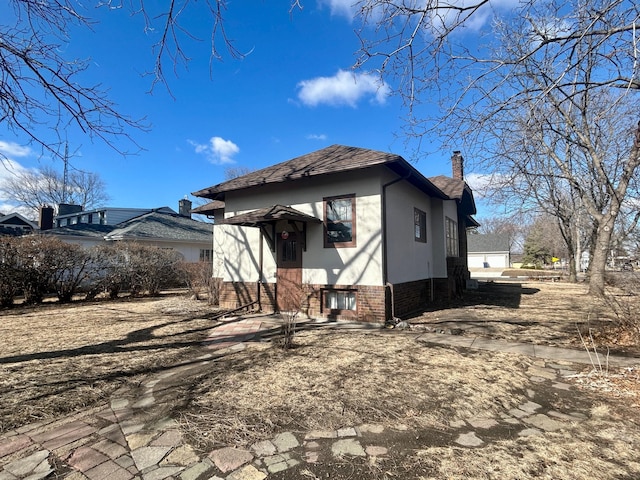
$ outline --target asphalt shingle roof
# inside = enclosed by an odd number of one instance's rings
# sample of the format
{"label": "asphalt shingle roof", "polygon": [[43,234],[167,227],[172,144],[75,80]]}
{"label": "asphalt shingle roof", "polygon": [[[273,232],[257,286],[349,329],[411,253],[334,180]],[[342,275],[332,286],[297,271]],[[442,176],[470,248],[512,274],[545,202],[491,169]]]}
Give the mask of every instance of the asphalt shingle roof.
{"label": "asphalt shingle roof", "polygon": [[224,200],[224,193],[269,184],[275,184],[293,180],[341,172],[357,170],[384,164],[401,175],[407,175],[407,179],[433,196],[445,199],[446,195],[399,155],[380,151],[340,145],[333,145],[292,159],[195,192],[195,196],[219,200]]}
{"label": "asphalt shingle roof", "polygon": [[150,239],[159,239],[173,241],[202,242],[210,242],[212,234],[212,224],[201,222],[177,214],[163,213],[158,211],[154,211],[131,219],[117,225],[115,229],[105,236],[105,240],[127,240]]}
{"label": "asphalt shingle roof", "polygon": [[488,252],[510,252],[509,236],[500,234],[469,234],[467,237],[467,247],[469,253]]}
{"label": "asphalt shingle roof", "polygon": [[140,215],[116,225],[106,225],[82,223],[48,230],[42,233],[49,234],[67,236],[102,238],[106,240],[160,240],[182,242],[199,242],[208,243],[212,241],[212,224],[201,222],[160,209]]}

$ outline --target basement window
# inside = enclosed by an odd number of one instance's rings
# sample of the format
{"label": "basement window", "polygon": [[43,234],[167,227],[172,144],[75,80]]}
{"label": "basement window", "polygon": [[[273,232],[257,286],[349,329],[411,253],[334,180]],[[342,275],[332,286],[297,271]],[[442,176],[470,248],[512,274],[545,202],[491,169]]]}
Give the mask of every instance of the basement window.
{"label": "basement window", "polygon": [[354,290],[323,290],[323,310],[335,314],[339,314],[347,312],[355,312],[357,309],[357,292]]}

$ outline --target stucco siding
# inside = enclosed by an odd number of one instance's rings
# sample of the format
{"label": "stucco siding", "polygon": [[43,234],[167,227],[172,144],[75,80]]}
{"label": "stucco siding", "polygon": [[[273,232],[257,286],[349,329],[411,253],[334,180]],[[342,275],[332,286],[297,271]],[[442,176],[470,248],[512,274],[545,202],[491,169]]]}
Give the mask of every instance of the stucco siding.
{"label": "stucco siding", "polygon": [[[277,204],[285,205],[322,220],[324,215],[323,198],[352,194],[356,195],[356,247],[338,248],[324,248],[324,227],[319,223],[308,223],[306,249],[303,253],[303,282],[313,284],[382,285],[381,205],[380,200],[380,168],[359,172],[358,178],[344,173],[326,176],[320,182],[318,178],[308,181],[303,179],[290,184],[268,185],[260,189],[253,189],[248,196],[241,191],[228,194],[226,198],[225,218]],[[225,281],[254,281],[258,278],[259,266],[257,254],[260,248],[258,228],[219,225],[220,229],[215,233],[217,243],[219,235],[225,237],[217,251],[225,256]],[[265,241],[263,248],[263,263],[264,281],[271,283],[276,281],[275,255]],[[286,228],[286,224],[278,224],[276,234],[280,234],[280,228]]]}
{"label": "stucco siding", "polygon": [[[395,284],[430,278],[433,274],[433,232],[431,227],[432,217],[431,198],[405,182],[399,182],[388,187],[386,194],[387,240],[388,281]],[[426,242],[416,241],[415,236],[414,211],[415,207],[426,214]]]}
{"label": "stucco siding", "polygon": [[447,278],[446,249],[445,224],[444,201],[437,199],[431,199],[431,215],[432,213],[430,228],[432,234],[430,238],[432,239],[433,278]]}
{"label": "stucco siding", "polygon": [[214,232],[214,277],[221,269],[223,281],[232,282],[256,282],[259,278],[259,247],[260,233],[258,229],[254,228],[225,225],[217,225]]}

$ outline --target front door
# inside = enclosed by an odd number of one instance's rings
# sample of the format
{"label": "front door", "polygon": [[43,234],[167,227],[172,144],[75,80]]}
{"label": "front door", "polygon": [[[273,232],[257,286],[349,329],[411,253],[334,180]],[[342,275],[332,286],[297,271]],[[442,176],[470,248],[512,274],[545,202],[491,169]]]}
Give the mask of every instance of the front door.
{"label": "front door", "polygon": [[284,232],[277,236],[277,278],[276,295],[277,307],[279,311],[295,312],[299,311],[302,301],[302,250],[300,240],[295,232]]}

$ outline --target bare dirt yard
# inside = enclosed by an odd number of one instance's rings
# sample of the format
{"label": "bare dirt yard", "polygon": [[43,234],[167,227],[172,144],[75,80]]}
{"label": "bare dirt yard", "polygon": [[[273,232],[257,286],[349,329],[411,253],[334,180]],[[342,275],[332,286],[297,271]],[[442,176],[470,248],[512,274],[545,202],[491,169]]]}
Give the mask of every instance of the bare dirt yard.
{"label": "bare dirt yard", "polygon": [[[636,340],[620,333],[606,303],[587,297],[584,286],[555,282],[503,282],[484,283],[453,307],[434,310],[409,320],[411,328],[357,330],[303,327],[296,333],[294,348],[285,352],[266,337],[248,343],[244,350],[223,356],[177,387],[179,401],[169,409],[192,446],[200,453],[225,445],[245,447],[284,431],[300,433],[375,424],[385,428],[374,440],[387,452],[379,456],[333,458],[331,462],[308,463],[268,476],[272,479],[326,478],[419,479],[523,479],[527,478],[640,479],[640,397],[638,393],[639,370],[631,368],[596,372],[590,365],[554,364],[514,354],[447,348],[419,341],[422,334],[429,331],[482,336],[563,347],[584,348],[580,336],[618,354],[640,355]],[[207,303],[174,296],[17,308],[0,312],[0,434],[25,424],[106,402],[117,390],[136,389],[143,379],[179,362],[202,354],[202,343],[219,320]],[[516,413],[531,406],[555,420],[559,427],[524,425]],[[465,445],[455,440],[473,433],[484,439],[478,445]],[[549,371],[565,372],[561,381],[552,375],[545,378]]]}

